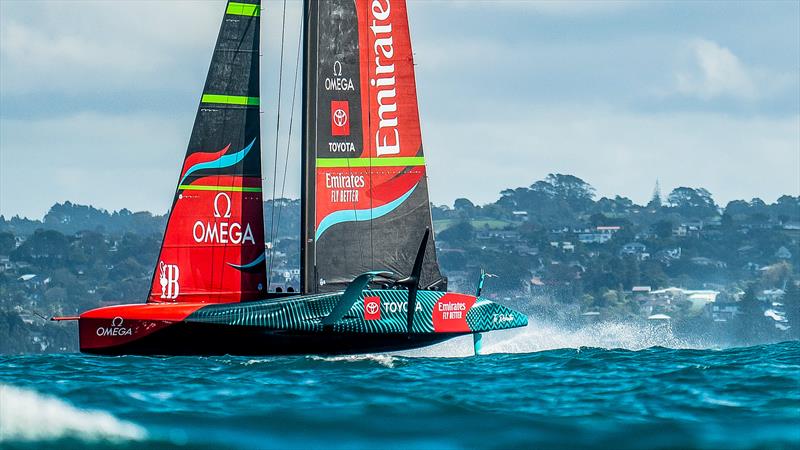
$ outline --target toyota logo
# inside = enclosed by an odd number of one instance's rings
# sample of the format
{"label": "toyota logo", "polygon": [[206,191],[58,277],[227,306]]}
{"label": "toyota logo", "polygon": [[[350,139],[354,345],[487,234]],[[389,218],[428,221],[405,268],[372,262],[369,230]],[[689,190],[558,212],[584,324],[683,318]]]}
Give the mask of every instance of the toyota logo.
{"label": "toyota logo", "polygon": [[335,110],[333,114],[333,123],[338,127],[342,127],[346,125],[348,120],[347,114],[344,110],[340,108]]}
{"label": "toyota logo", "polygon": [[377,302],[371,302],[366,305],[366,311],[371,315],[375,315],[378,311],[379,307]]}

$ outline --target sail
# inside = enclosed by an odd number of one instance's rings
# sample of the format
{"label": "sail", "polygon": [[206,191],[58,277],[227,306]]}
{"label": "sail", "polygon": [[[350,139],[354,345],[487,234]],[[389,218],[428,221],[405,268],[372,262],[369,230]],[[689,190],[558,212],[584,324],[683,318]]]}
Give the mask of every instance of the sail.
{"label": "sail", "polygon": [[263,297],[267,283],[265,255],[260,146],[259,80],[260,0],[238,0],[227,4],[171,208],[162,246],[154,274],[148,302],[193,302],[216,303],[246,301]]}
{"label": "sail", "polygon": [[[320,292],[340,289],[357,275],[369,270],[389,270],[402,275],[409,275],[424,231],[432,225],[418,110],[413,60],[405,0],[311,0],[306,13],[306,130],[304,146],[304,222],[303,226],[304,260],[304,292]],[[436,260],[434,240],[429,239],[421,279],[422,287],[446,288]]]}

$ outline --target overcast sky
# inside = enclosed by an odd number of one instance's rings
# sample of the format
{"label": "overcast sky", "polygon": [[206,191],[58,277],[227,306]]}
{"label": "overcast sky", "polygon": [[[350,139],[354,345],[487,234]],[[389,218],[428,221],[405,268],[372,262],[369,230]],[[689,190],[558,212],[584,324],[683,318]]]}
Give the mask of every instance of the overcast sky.
{"label": "overcast sky", "polygon": [[[440,204],[465,196],[479,203],[495,201],[503,188],[527,186],[553,172],[575,174],[593,185],[601,196],[623,195],[646,203],[658,178],[665,194],[677,186],[706,187],[723,206],[730,199],[760,197],[770,203],[782,194],[800,195],[800,2],[530,2],[454,1],[409,1],[423,137],[433,202]],[[224,7],[224,1],[62,1],[0,0],[0,214],[40,218],[54,202],[67,200],[107,208],[165,212],[171,200]],[[272,180],[282,2],[265,0],[262,89],[264,174]],[[288,1],[282,123],[288,122],[298,34],[300,2]],[[290,159],[286,196],[298,196],[299,157]],[[280,131],[282,152],[288,129]],[[294,138],[299,136],[299,122],[295,122]]]}

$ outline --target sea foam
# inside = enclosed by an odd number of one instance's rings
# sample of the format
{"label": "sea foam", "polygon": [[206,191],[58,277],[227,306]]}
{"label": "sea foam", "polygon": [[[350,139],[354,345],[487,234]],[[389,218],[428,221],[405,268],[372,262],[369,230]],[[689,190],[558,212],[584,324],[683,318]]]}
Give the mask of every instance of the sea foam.
{"label": "sea foam", "polygon": [[[481,354],[506,353],[529,353],[561,349],[599,348],[606,349],[622,349],[636,351],[654,347],[660,347],[676,349],[704,349],[724,347],[701,337],[694,338],[676,337],[668,324],[644,324],[629,322],[602,322],[571,327],[530,318],[528,326],[522,328],[484,333]],[[431,347],[394,353],[401,356],[412,357],[466,357],[474,354],[472,336],[463,336]]]}
{"label": "sea foam", "polygon": [[35,391],[4,384],[0,384],[0,443],[15,441],[39,441],[72,438],[87,441],[101,441],[144,440],[147,436],[146,431],[138,425],[118,419],[108,412],[97,410],[83,410],[52,396],[43,395]]}

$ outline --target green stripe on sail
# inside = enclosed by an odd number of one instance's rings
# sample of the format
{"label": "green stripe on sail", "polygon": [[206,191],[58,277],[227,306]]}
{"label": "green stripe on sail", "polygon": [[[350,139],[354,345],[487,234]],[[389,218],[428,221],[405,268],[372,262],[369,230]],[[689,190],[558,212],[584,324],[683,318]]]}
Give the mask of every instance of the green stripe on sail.
{"label": "green stripe on sail", "polygon": [[225,186],[199,185],[179,185],[177,189],[182,190],[209,191],[216,191],[239,192],[262,192],[262,188],[256,187]]}
{"label": "green stripe on sail", "polygon": [[252,17],[260,15],[260,9],[258,5],[242,3],[234,2],[230,2],[227,7],[226,14],[234,15],[247,16]]}
{"label": "green stripe on sail", "polygon": [[260,102],[258,97],[253,97],[229,95],[211,94],[203,94],[201,101],[203,103],[209,103],[228,104],[250,106],[258,106]]}
{"label": "green stripe on sail", "polygon": [[424,166],[425,162],[424,157],[381,157],[377,158],[316,158],[316,166],[324,168],[353,167],[384,167],[407,166]]}

